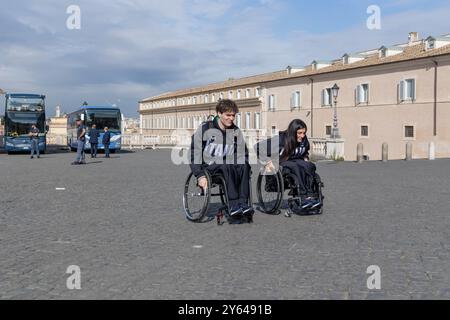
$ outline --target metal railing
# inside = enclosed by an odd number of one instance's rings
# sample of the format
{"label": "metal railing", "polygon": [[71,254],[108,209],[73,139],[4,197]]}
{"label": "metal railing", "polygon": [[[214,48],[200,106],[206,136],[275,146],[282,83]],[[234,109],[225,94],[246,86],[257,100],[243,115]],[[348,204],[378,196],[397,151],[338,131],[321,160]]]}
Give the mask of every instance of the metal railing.
{"label": "metal railing", "polygon": [[[133,134],[122,134],[122,148],[127,149],[143,149],[150,148],[154,149],[159,148],[171,148],[175,147],[188,148],[191,142],[191,136],[182,135],[184,136],[176,135],[155,135]],[[310,153],[314,156],[320,158],[326,158],[326,139],[314,138],[310,138],[311,149]],[[255,144],[271,137],[264,135],[260,132],[245,132],[244,130],[243,134],[249,148],[252,149]]]}
{"label": "metal railing", "polygon": [[326,158],[327,150],[327,139],[317,138],[309,138],[310,146],[310,154],[315,157],[318,158]]}
{"label": "metal railing", "polygon": [[177,138],[169,135],[154,135],[132,134],[123,134],[121,140],[122,144],[122,148],[129,149],[139,148],[141,149],[150,148],[154,149],[158,147],[175,147],[178,141]]}

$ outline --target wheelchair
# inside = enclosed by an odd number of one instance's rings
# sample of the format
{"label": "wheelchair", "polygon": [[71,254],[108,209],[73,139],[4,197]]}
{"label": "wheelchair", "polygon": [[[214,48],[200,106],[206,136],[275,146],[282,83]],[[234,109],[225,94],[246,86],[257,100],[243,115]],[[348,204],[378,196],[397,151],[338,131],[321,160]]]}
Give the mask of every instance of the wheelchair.
{"label": "wheelchair", "polygon": [[[222,225],[222,219],[225,217],[230,224],[233,220],[229,214],[230,208],[228,194],[225,180],[222,174],[210,174],[207,170],[203,170],[207,181],[208,188],[205,190],[198,186],[197,179],[191,172],[188,176],[185,183],[183,197],[183,206],[186,218],[190,221],[195,223],[210,222],[215,216],[207,215],[211,204],[211,197],[220,197],[220,205],[216,214],[217,224]],[[248,205],[252,207],[252,198],[251,179],[249,179],[249,192]],[[245,222],[252,223],[253,219],[251,215],[250,216],[242,217],[243,221],[241,223]]]}
{"label": "wheelchair", "polygon": [[298,184],[297,177],[293,174],[289,172],[284,172],[281,165],[279,169],[275,174],[271,173],[269,174],[265,172],[263,168],[258,177],[257,184],[257,193],[259,205],[259,210],[267,214],[277,215],[281,213],[280,208],[284,197],[285,191],[289,190],[288,206],[285,216],[290,217],[295,213],[301,215],[314,215],[323,213],[323,203],[324,197],[322,191],[324,185],[319,175],[316,172],[312,185],[314,196],[319,200],[319,204],[315,207],[302,209],[302,199],[298,195]]}

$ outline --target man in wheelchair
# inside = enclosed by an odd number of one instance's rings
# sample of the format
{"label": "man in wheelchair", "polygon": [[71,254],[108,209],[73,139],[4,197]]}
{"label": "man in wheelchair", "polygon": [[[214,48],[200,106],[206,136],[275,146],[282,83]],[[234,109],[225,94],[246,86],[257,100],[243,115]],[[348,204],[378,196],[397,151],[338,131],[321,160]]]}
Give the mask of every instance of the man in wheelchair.
{"label": "man in wheelchair", "polygon": [[219,174],[223,176],[226,186],[229,203],[229,214],[231,217],[248,216],[252,216],[254,212],[253,207],[248,202],[250,195],[250,187],[249,185],[251,170],[248,159],[248,150],[242,134],[238,127],[234,124],[235,116],[239,111],[235,102],[231,100],[226,99],[219,101],[216,107],[217,116],[212,120],[204,122],[198,129],[192,138],[191,147],[191,162],[190,166],[193,174],[197,179],[198,186],[205,190],[210,187],[207,179],[205,175],[205,169],[212,175]]}
{"label": "man in wheelchair", "polygon": [[[289,125],[286,131],[281,131],[280,134],[265,142],[265,146],[261,143],[256,145],[258,156],[265,166],[265,173],[276,173],[278,162],[282,169],[282,176],[292,178],[293,181],[283,179],[281,183],[292,182],[286,187],[291,187],[289,195],[302,199],[301,200],[300,210],[305,209],[315,209],[322,205],[319,195],[315,189],[314,185],[316,174],[316,166],[309,159],[310,144],[306,135],[307,127],[305,123],[299,119],[294,119]],[[275,174],[266,176],[266,183],[264,187],[266,192],[275,192],[277,187],[277,177]]]}

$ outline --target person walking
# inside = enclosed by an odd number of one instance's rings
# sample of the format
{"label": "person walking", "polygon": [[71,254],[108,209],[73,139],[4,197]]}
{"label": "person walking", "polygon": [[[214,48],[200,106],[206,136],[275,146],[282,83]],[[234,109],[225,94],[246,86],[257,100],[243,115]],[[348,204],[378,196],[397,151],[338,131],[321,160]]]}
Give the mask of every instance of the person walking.
{"label": "person walking", "polygon": [[40,159],[39,142],[39,129],[35,126],[37,125],[33,124],[29,132],[29,136],[31,140],[31,154],[30,158],[33,159],[34,157],[34,153],[36,153],[38,159],[39,157]]}
{"label": "person walking", "polygon": [[110,143],[111,135],[107,127],[104,128],[104,133],[103,137],[102,142],[104,146],[105,154],[105,158],[110,158],[110,154],[109,147]]}
{"label": "person walking", "polygon": [[99,132],[96,128],[96,126],[97,125],[93,124],[89,132],[90,141],[91,149],[90,147],[91,153],[91,158],[96,158],[97,155],[98,145]]}
{"label": "person walking", "polygon": [[84,149],[85,145],[85,139],[86,131],[85,127],[82,123],[81,119],[79,117],[76,121],[77,127],[78,127],[77,132],[77,156],[76,161],[71,164],[73,165],[86,164],[85,159],[85,153]]}

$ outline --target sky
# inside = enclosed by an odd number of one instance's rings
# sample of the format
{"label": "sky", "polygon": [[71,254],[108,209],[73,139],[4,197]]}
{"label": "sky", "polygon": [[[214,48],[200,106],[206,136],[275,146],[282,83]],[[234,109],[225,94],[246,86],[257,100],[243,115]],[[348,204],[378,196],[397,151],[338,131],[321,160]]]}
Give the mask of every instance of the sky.
{"label": "sky", "polygon": [[[416,30],[421,38],[450,34],[450,5],[449,1],[389,0],[336,0],[332,1],[272,0],[90,0],[18,0],[12,1],[0,0],[0,88],[7,92],[40,93],[47,95],[48,116],[54,115],[55,106],[60,105],[63,112],[72,112],[86,100],[90,105],[117,105],[127,117],[138,117],[138,100],[167,92],[226,80],[280,70],[288,66],[304,66],[315,60],[328,60],[340,58],[344,54],[407,42],[408,33]],[[380,9],[380,29],[369,29],[366,22],[374,13],[367,8],[374,5]],[[73,22],[73,11],[67,12],[70,5],[76,5],[80,10],[79,29],[68,28],[67,22]],[[4,97],[0,97],[1,109],[4,112]]]}

